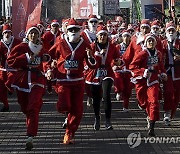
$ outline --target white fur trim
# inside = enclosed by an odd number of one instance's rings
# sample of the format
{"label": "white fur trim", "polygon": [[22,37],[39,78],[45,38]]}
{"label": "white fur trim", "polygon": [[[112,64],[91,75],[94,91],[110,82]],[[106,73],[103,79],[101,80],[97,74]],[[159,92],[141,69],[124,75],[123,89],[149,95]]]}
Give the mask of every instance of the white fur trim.
{"label": "white fur trim", "polygon": [[140,27],[145,26],[150,28],[150,25],[148,24],[141,24]]}
{"label": "white fur trim", "polygon": [[151,29],[155,27],[160,29],[161,28],[157,25],[153,25],[152,27],[151,25]]}
{"label": "white fur trim", "polygon": [[51,25],[52,28],[52,25],[59,25],[60,26],[59,22],[52,22]]}
{"label": "white fur trim", "polygon": [[6,32],[11,32],[12,34],[12,30],[5,30],[1,33],[4,34]]}
{"label": "white fur trim", "polygon": [[145,78],[147,78],[148,69],[145,69],[143,76]]}
{"label": "white fur trim", "polygon": [[77,25],[69,25],[68,27],[67,25],[67,30],[70,28],[76,27],[77,28],[81,28],[81,26]]}
{"label": "white fur trim", "polygon": [[151,38],[155,40],[155,42],[157,42],[155,37],[151,35],[149,36],[147,36],[144,41],[144,46],[146,46],[147,42],[148,39]]}
{"label": "white fur trim", "polygon": [[124,32],[123,34],[122,32],[122,36],[127,35],[131,36],[132,35],[128,32]]}
{"label": "white fur trim", "polygon": [[25,54],[27,58],[28,63],[30,63],[30,57],[28,53],[25,53]]}
{"label": "white fur trim", "polygon": [[107,33],[107,34],[109,33],[105,30],[101,30],[95,35],[97,36],[101,33]]}
{"label": "white fur trim", "polygon": [[177,29],[173,26],[171,26],[167,28],[166,31],[167,32],[170,28],[171,30],[171,28],[175,30]]}
{"label": "white fur trim", "polygon": [[28,36],[31,30],[36,29],[38,31],[39,35],[40,38],[41,33],[39,29],[36,27],[31,27],[31,29],[30,27],[26,33],[25,38],[28,38]]}

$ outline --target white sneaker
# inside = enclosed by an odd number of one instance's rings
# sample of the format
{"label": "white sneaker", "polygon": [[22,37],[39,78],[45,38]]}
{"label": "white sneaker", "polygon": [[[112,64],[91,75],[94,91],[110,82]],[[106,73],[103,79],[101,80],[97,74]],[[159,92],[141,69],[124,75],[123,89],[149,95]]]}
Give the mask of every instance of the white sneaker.
{"label": "white sneaker", "polygon": [[119,101],[120,101],[120,94],[118,92],[116,95],[116,100]]}
{"label": "white sneaker", "polygon": [[170,126],[171,124],[171,117],[170,119],[171,115],[170,112],[165,112],[164,115],[164,121],[166,126]]}
{"label": "white sneaker", "polygon": [[149,130],[150,126],[150,117],[148,115],[146,119],[147,121],[147,127]]}
{"label": "white sneaker", "polygon": [[26,142],[26,148],[24,149],[28,150],[32,150],[33,146],[33,137],[28,137],[27,141]]}
{"label": "white sneaker", "polygon": [[87,100],[87,105],[88,107],[92,106],[93,101],[92,98],[88,97]]}
{"label": "white sneaker", "polygon": [[129,112],[129,109],[123,107],[123,112]]}

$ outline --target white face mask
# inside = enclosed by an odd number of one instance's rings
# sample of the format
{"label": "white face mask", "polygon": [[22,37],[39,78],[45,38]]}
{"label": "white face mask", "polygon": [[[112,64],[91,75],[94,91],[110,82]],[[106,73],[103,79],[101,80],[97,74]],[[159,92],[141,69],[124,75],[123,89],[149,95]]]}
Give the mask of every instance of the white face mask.
{"label": "white face mask", "polygon": [[90,31],[94,33],[96,32],[98,24],[95,24],[88,22],[88,26],[89,30]]}
{"label": "white face mask", "polygon": [[171,42],[174,41],[175,37],[176,39],[177,33],[176,32],[172,34],[169,34],[167,31],[166,34],[167,40]]}
{"label": "white face mask", "polygon": [[32,52],[36,55],[38,55],[42,48],[42,45],[41,44],[37,44],[39,45],[32,43],[34,42],[29,41],[28,44],[29,47]]}
{"label": "white face mask", "polygon": [[6,44],[10,44],[12,39],[12,36],[11,36],[8,38],[3,35],[3,40]]}
{"label": "white face mask", "polygon": [[80,37],[80,31],[79,31],[75,33],[69,31],[68,30],[67,35],[69,39],[69,42],[76,42]]}

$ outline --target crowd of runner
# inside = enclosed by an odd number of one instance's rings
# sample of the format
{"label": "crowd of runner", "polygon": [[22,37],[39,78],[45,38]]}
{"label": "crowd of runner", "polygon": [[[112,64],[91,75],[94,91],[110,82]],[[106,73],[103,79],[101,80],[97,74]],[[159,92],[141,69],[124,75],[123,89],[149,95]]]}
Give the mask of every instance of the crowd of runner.
{"label": "crowd of runner", "polygon": [[147,135],[152,137],[156,135],[154,130],[156,121],[160,120],[160,100],[164,101],[163,105],[164,115],[163,120],[165,125],[170,127],[171,121],[175,116],[176,111],[180,98],[180,20],[175,24],[172,20],[165,24],[157,19],[151,21],[147,19],[143,19],[138,23],[127,24],[126,22],[109,20],[106,23],[100,20],[94,15],[89,15],[88,20],[81,23],[74,18],[64,19],[62,21],[54,20],[48,24],[40,22],[35,25],[27,25],[24,38],[20,40],[14,37],[12,31],[12,24],[10,20],[1,19],[0,24],[0,100],[3,104],[0,112],[9,112],[8,94],[16,93],[17,97],[17,101],[26,117],[27,134],[26,149],[30,151],[33,147],[33,138],[37,135],[38,129],[39,115],[43,102],[43,96],[45,92],[52,93],[53,89],[57,94],[56,110],[66,116],[63,126],[65,129],[65,133],[63,141],[64,144],[73,144],[75,134],[80,124],[83,113],[83,103],[84,95],[85,91],[87,95],[87,106],[92,106],[94,110],[94,125],[93,129],[97,131],[101,129],[101,116],[100,112],[101,102],[104,101],[105,123],[105,127],[106,131],[114,129],[111,123],[111,113],[112,109],[111,96],[110,95],[113,86],[117,101],[123,100],[123,112],[129,112],[129,98],[131,97],[132,89],[135,89],[139,108],[145,111],[148,117],[146,117],[148,130]]}

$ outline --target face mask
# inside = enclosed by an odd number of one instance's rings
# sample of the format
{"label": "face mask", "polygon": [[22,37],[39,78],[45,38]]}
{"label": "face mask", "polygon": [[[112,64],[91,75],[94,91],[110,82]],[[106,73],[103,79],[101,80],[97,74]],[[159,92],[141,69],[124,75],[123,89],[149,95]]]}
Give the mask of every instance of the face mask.
{"label": "face mask", "polygon": [[34,42],[29,41],[28,44],[29,47],[32,52],[36,55],[38,55],[42,48],[42,45],[41,44],[37,44],[39,45],[32,43]]}
{"label": "face mask", "polygon": [[6,44],[10,44],[12,39],[12,36],[11,36],[8,38],[4,36],[3,35],[3,40]]}
{"label": "face mask", "polygon": [[76,32],[77,33],[69,32],[68,30],[67,35],[69,39],[69,42],[73,42],[78,41],[76,40],[80,38],[80,31]]}
{"label": "face mask", "polygon": [[97,24],[95,24],[88,22],[89,31],[90,31],[95,33],[97,29]]}
{"label": "face mask", "polygon": [[171,42],[174,41],[175,37],[176,39],[177,33],[176,32],[172,34],[170,34],[167,32],[166,34],[167,40]]}

